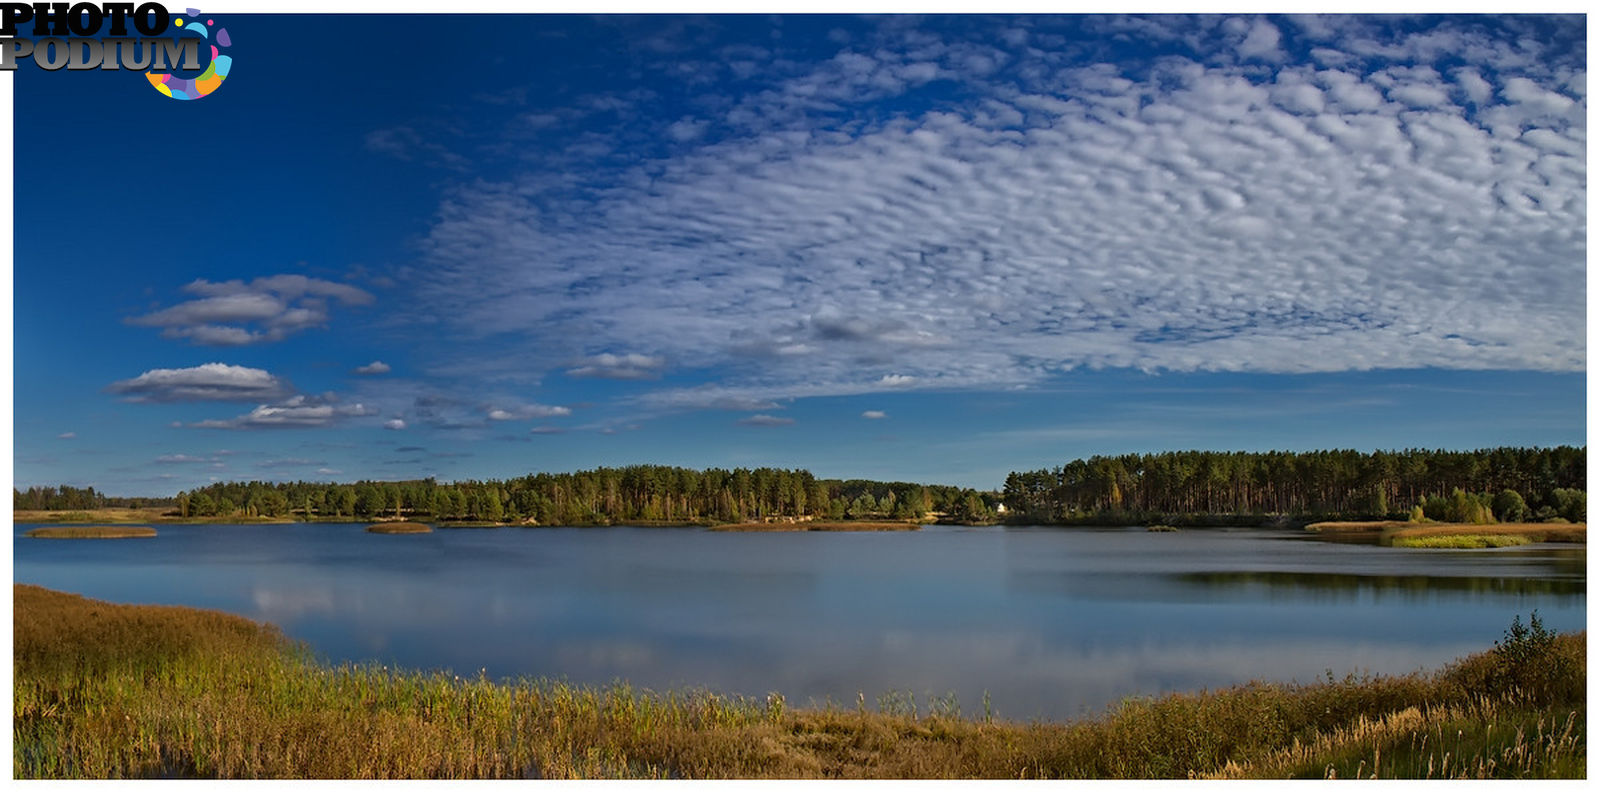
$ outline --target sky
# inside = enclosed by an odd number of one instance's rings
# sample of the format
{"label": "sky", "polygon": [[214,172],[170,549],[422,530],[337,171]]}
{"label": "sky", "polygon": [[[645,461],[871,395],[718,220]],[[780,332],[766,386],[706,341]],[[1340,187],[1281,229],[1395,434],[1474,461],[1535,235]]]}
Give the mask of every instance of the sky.
{"label": "sky", "polygon": [[157,94],[137,72],[18,69],[14,76],[14,485],[86,484],[115,495],[167,495],[214,481],[496,478],[626,464],[804,467],[823,477],[891,479],[998,489],[1008,472],[1056,466],[1077,457],[1175,449],[1462,448],[1585,443],[1586,36],[1582,16],[713,16],[228,15],[233,71],[212,96],[182,103]]}

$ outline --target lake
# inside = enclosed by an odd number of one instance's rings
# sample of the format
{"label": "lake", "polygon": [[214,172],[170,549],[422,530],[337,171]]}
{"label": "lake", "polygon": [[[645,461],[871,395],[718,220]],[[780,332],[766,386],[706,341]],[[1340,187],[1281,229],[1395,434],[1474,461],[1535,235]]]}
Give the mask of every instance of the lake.
{"label": "lake", "polygon": [[694,528],[456,529],[421,535],[373,535],[362,524],[160,525],[158,538],[106,541],[25,539],[26,524],[14,529],[14,580],[117,602],[176,604],[214,608],[275,624],[323,657],[499,677],[534,676],[600,685],[620,680],[654,690],[694,688],[756,696],[782,691],[792,706],[830,702],[849,708],[914,696],[919,707],[953,694],[964,715],[982,715],[986,695],[996,717],[1021,720],[1089,716],[1125,697],[1230,685],[1254,679],[1308,682],[1353,672],[1406,673],[1489,648],[1516,616],[1537,611],[1551,630],[1580,630],[1585,624],[1586,561],[1584,546],[1539,545],[1479,550],[1398,549],[1311,541],[1303,532],[1236,529],[1150,533],[1138,528],[930,527],[915,533],[716,533]]}

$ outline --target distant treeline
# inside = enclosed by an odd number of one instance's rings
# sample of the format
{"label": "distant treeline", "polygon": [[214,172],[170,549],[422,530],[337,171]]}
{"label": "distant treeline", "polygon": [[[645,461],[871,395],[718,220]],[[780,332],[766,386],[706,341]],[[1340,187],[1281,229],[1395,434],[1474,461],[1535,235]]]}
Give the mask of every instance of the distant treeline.
{"label": "distant treeline", "polygon": [[1262,516],[1374,518],[1406,517],[1414,507],[1423,506],[1429,518],[1477,519],[1456,491],[1487,506],[1494,502],[1514,520],[1560,518],[1583,521],[1586,449],[1562,446],[1553,448],[1503,447],[1470,451],[1419,450],[1390,451],[1234,452],[1188,451],[1077,459],[1058,468],[1009,474],[1002,493],[1009,520],[1028,522],[1087,522],[1115,517],[1139,519],[1162,516]]}
{"label": "distant treeline", "polygon": [[24,491],[14,490],[14,510],[87,510],[107,508],[137,508],[171,506],[175,503],[173,498],[111,497],[97,491],[92,487],[79,488],[64,485],[57,487],[31,487]]}
{"label": "distant treeline", "polygon": [[641,465],[556,474],[542,473],[511,479],[439,483],[431,479],[393,482],[361,481],[351,484],[246,482],[215,484],[177,495],[176,503],[182,516],[296,516],[304,519],[395,516],[474,521],[517,522],[532,519],[543,525],[586,525],[637,522],[731,522],[802,516],[831,519],[923,519],[932,511],[952,520],[975,523],[992,519],[999,495],[960,487],[860,480],[821,480],[807,471],[766,468],[697,470],[677,467]]}

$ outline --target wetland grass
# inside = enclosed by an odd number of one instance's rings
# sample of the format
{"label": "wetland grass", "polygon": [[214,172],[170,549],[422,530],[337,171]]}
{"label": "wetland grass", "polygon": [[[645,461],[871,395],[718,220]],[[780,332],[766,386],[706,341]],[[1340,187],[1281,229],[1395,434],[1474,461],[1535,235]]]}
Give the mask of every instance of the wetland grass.
{"label": "wetland grass", "polygon": [[424,523],[409,521],[387,521],[366,526],[366,532],[381,534],[411,534],[430,533],[434,529],[429,525]]}
{"label": "wetland grass", "polygon": [[149,527],[117,525],[119,526],[59,526],[41,527],[29,530],[25,533],[26,537],[52,539],[108,539],[156,537],[157,533],[155,529]]}
{"label": "wetland grass", "polygon": [[753,522],[715,525],[710,527],[710,531],[743,532],[791,532],[814,531],[852,532],[875,531],[913,531],[922,529],[921,523],[906,521],[796,521],[792,522]]}
{"label": "wetland grass", "polygon": [[863,696],[855,709],[789,709],[780,695],[743,699],[702,692],[655,693],[619,685],[597,689],[529,679],[509,683],[364,665],[322,666],[271,627],[217,612],[186,608],[116,605],[20,584],[14,586],[14,777],[25,778],[220,777],[237,778],[1131,778],[1339,776],[1583,776],[1585,765],[1584,635],[1556,635],[1515,623],[1505,642],[1432,674],[1336,679],[1308,685],[1254,683],[1218,691],[1125,700],[1096,719],[1071,723],[1019,723],[963,717],[953,698],[931,702],[921,713],[896,699],[870,712]]}

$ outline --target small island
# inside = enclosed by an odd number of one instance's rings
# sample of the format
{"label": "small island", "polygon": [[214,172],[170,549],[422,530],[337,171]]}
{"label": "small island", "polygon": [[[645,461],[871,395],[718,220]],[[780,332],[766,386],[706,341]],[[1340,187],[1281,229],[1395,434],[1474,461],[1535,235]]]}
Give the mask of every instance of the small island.
{"label": "small island", "polygon": [[1586,524],[1561,522],[1480,524],[1470,523],[1419,522],[1390,520],[1386,521],[1357,521],[1312,523],[1305,528],[1310,531],[1334,534],[1377,534],[1377,543],[1382,546],[1412,548],[1473,548],[1504,547],[1541,542],[1586,544]]}
{"label": "small island", "polygon": [[429,525],[424,523],[409,521],[390,521],[373,524],[366,527],[366,532],[381,534],[412,534],[431,533],[434,529]]}
{"label": "small island", "polygon": [[109,539],[154,537],[158,535],[154,528],[139,526],[52,526],[32,529],[24,534],[29,537],[51,539]]}
{"label": "small island", "polygon": [[733,532],[792,532],[815,531],[850,532],[881,531],[913,531],[922,529],[922,524],[904,521],[794,521],[790,522],[751,522],[723,524],[710,527],[710,531]]}

